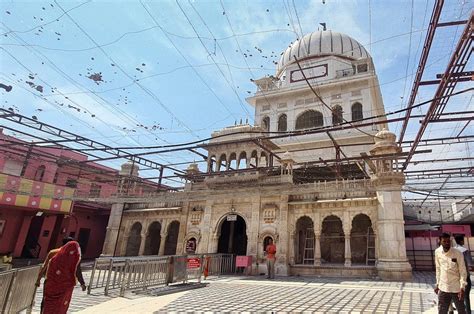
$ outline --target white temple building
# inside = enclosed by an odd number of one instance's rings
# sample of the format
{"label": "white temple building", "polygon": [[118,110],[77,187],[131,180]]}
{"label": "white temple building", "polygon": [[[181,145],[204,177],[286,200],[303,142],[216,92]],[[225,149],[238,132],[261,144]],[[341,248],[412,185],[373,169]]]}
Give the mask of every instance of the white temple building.
{"label": "white temple building", "polygon": [[[255,109],[255,125],[244,124],[231,126],[215,132],[206,147],[208,152],[206,169],[199,169],[195,163],[189,166],[186,178],[188,182],[183,191],[161,193],[138,204],[121,203],[113,205],[103,255],[159,255],[195,253],[229,253],[252,256],[252,274],[265,273],[264,246],[271,237],[277,246],[276,274],[284,275],[378,276],[385,279],[411,279],[411,268],[406,255],[401,189],[405,176],[397,170],[396,154],[400,152],[394,134],[386,130],[383,102],[373,61],[366,49],[354,39],[344,34],[328,30],[311,32],[288,47],[282,54],[274,75],[256,80],[257,91],[248,101]],[[287,136],[288,131],[297,131],[301,135]],[[324,128],[335,127],[330,133]],[[374,116],[383,116],[375,119],[366,119]]]}

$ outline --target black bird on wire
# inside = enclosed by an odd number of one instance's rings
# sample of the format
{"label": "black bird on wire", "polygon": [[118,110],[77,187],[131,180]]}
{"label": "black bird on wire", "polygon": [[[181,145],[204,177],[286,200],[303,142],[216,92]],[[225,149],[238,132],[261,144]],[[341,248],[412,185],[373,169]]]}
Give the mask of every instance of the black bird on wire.
{"label": "black bird on wire", "polygon": [[0,83],[0,88],[3,88],[6,92],[10,92],[12,90],[12,86],[10,85],[8,85],[8,86],[2,83]]}

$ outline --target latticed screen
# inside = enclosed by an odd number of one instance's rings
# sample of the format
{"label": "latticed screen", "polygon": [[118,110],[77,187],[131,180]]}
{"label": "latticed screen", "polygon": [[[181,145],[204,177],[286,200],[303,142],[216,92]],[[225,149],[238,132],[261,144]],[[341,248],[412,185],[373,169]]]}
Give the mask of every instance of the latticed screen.
{"label": "latticed screen", "polygon": [[343,115],[342,108],[339,106],[334,106],[332,110],[332,121],[333,125],[337,125],[342,123],[343,121]]}
{"label": "latticed screen", "polygon": [[361,120],[363,119],[362,104],[358,103],[354,103],[352,106],[352,120],[355,121]]}
{"label": "latticed screen", "polygon": [[264,117],[262,120],[262,126],[265,131],[269,131],[270,123],[270,118],[268,117]]}
{"label": "latticed screen", "polygon": [[286,114],[283,114],[279,117],[278,122],[278,131],[287,131],[287,118]]}
{"label": "latticed screen", "polygon": [[295,129],[299,130],[302,129],[307,129],[316,127],[323,126],[323,114],[317,111],[309,110],[300,115],[297,119]]}

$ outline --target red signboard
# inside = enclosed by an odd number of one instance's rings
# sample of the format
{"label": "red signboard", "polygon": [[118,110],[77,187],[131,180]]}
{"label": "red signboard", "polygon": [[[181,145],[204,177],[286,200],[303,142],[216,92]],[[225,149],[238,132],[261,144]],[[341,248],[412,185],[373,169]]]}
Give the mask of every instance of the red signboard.
{"label": "red signboard", "polygon": [[200,258],[188,258],[187,261],[187,268],[200,268],[201,264],[200,262]]}
{"label": "red signboard", "polygon": [[252,256],[237,256],[236,259],[236,267],[248,267],[252,265]]}

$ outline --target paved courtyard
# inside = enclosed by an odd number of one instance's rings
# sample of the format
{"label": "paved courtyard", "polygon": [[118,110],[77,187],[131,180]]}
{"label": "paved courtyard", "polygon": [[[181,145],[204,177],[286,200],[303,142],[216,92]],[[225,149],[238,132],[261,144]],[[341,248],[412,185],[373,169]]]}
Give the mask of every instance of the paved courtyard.
{"label": "paved courtyard", "polygon": [[[211,278],[206,287],[163,296],[154,296],[130,293],[124,298],[117,297],[118,291],[112,291],[111,296],[107,297],[102,294],[102,290],[93,290],[90,296],[76,287],[70,307],[70,312],[93,313],[153,313],[176,312],[302,312],[333,313],[337,312],[368,313],[398,312],[403,313],[420,313],[427,312],[436,313],[436,297],[433,292],[434,272],[415,272],[413,282],[390,282],[378,280],[305,277],[280,277],[273,280],[267,280],[262,277],[250,277],[238,276]],[[39,313],[41,289],[37,295],[34,312]],[[85,272],[85,278],[87,283],[90,272]]]}
{"label": "paved courtyard", "polygon": [[[237,276],[214,278],[206,281],[207,287],[161,296],[154,296],[130,293],[124,298],[117,297],[118,291],[112,291],[111,296],[107,297],[102,294],[102,290],[93,290],[90,296],[76,287],[70,307],[70,312],[91,313],[145,313],[188,312],[272,312],[361,313],[427,313],[436,313],[436,296],[433,291],[433,285],[435,278],[433,272],[415,272],[413,282],[390,282],[378,280],[305,277],[278,277],[274,280],[267,280],[262,277],[251,277]],[[39,289],[36,300],[36,305],[33,312],[39,313],[41,291]],[[90,273],[85,272],[85,278],[87,283]]]}
{"label": "paved courtyard", "polygon": [[353,312],[402,312],[406,313],[425,312],[435,307],[435,296],[433,292],[431,282],[435,279],[432,273],[425,274],[417,273],[415,282],[409,283],[362,280],[351,280],[323,278],[281,278],[271,281],[255,278],[230,278],[217,280],[211,283],[208,287],[188,292],[159,310],[158,312],[220,312],[224,311],[235,312]]}

